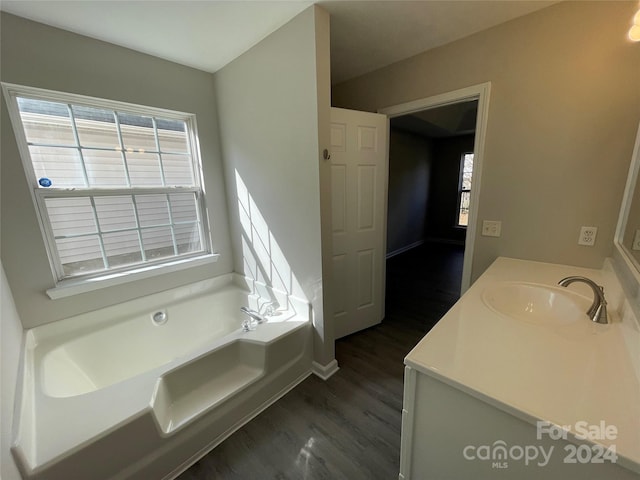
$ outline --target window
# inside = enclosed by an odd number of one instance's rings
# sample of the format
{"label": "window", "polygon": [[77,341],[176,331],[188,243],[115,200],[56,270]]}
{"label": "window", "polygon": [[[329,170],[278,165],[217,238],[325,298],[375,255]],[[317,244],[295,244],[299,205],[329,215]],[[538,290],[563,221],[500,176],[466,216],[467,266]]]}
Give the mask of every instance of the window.
{"label": "window", "polygon": [[461,158],[461,162],[459,182],[459,193],[458,200],[459,204],[457,218],[457,226],[464,227],[468,226],[468,220],[473,166],[474,154],[472,153],[464,153]]}
{"label": "window", "polygon": [[208,255],[211,251],[204,205],[204,195],[193,115],[24,87],[3,85],[26,172],[38,210],[52,268],[58,280],[95,278],[118,272],[128,272]]}

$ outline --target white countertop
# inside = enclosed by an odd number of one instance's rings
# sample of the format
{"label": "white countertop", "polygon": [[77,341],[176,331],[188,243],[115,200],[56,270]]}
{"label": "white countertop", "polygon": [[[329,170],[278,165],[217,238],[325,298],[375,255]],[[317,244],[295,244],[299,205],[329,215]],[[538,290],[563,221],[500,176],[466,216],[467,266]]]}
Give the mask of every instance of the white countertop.
{"label": "white countertop", "polygon": [[[599,426],[602,421],[619,429],[615,440],[594,440],[605,446],[615,445],[621,466],[640,472],[640,359],[638,355],[640,336],[637,324],[624,308],[624,298],[612,272],[506,258],[497,259],[452,308],[406,357],[405,364],[440,380],[533,424],[538,420],[545,420],[557,425],[576,425],[577,421]],[[570,275],[584,275],[604,286],[612,322],[608,325],[594,324],[585,314],[584,321],[566,325],[540,325],[513,319],[495,312],[483,303],[482,293],[488,286],[507,281],[522,281],[555,286],[560,279]],[[591,290],[584,284],[573,284],[567,288],[592,298]]]}

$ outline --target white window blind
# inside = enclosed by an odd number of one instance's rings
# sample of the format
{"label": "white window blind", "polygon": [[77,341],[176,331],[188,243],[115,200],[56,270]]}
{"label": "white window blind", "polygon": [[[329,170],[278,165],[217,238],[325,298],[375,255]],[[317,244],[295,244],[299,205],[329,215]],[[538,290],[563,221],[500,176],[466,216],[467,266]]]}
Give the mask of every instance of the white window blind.
{"label": "white window blind", "polygon": [[199,162],[193,115],[32,89],[17,89],[10,90],[10,107],[15,109],[13,119],[19,119],[18,141],[22,143],[25,169],[33,187],[53,268],[59,280],[75,277],[93,276],[202,255],[210,253]]}

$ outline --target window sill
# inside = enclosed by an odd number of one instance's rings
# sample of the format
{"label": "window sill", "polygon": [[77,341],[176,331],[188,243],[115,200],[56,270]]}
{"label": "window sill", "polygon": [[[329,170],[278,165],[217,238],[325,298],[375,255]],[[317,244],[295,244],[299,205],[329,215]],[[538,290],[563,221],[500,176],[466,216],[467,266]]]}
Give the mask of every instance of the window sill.
{"label": "window sill", "polygon": [[101,289],[143,279],[183,270],[198,266],[215,263],[219,259],[219,254],[209,254],[199,257],[175,261],[161,265],[149,266],[126,272],[115,273],[89,279],[75,280],[63,280],[57,283],[55,287],[47,290],[46,293],[51,299],[58,299]]}

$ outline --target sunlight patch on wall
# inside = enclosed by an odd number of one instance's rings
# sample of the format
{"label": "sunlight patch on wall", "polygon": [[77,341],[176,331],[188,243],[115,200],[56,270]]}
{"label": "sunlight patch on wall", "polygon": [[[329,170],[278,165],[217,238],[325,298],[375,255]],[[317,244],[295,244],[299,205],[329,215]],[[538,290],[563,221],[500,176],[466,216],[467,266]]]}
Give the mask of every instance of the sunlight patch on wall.
{"label": "sunlight patch on wall", "polygon": [[640,10],[638,10],[634,16],[633,20],[633,24],[628,33],[628,38],[632,41],[636,42],[640,41]]}
{"label": "sunlight patch on wall", "polygon": [[289,264],[284,253],[278,244],[265,219],[250,193],[238,171],[236,169],[235,176],[238,203],[238,207],[242,238],[242,252],[245,275],[258,282],[258,289],[260,284],[266,285],[266,292],[258,292],[263,296],[273,296],[275,290],[300,299],[308,300]]}

